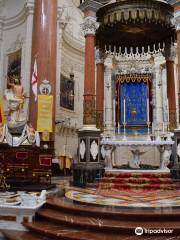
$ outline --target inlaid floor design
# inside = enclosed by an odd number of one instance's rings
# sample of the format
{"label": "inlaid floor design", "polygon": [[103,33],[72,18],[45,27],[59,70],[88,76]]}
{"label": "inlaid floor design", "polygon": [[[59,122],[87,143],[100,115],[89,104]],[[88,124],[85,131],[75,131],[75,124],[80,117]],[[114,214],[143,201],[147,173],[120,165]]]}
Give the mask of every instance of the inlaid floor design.
{"label": "inlaid floor design", "polygon": [[[121,191],[115,192],[113,190],[112,194],[108,191],[106,197],[106,193],[105,191],[99,192],[101,194],[97,194],[97,190],[90,190],[90,188],[88,193],[87,188],[84,192],[82,189],[74,189],[67,191],[65,195],[67,199],[70,199],[79,202],[98,205],[112,206],[123,207],[146,208],[164,208],[173,207],[180,208],[180,191],[163,191],[147,193],[135,193],[119,192]],[[110,197],[114,195],[116,197]]]}

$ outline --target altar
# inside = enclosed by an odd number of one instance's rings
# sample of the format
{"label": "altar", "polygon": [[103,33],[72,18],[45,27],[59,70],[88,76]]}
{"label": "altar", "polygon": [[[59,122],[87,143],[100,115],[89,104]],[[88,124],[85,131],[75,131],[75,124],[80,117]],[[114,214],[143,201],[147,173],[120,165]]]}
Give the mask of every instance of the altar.
{"label": "altar", "polygon": [[[105,162],[106,168],[111,169],[113,168],[112,159],[112,152],[117,148],[123,146],[130,147],[130,150],[132,154],[132,158],[130,162],[128,163],[131,170],[132,169],[140,169],[141,158],[140,156],[144,154],[146,152],[146,148],[149,147],[156,147],[158,150],[160,154],[160,161],[159,170],[167,171],[168,172],[170,171],[168,167],[167,167],[170,161],[170,157],[172,152],[172,146],[175,142],[170,139],[164,140],[127,140],[127,141],[112,139],[104,138],[106,139],[102,139],[101,144],[103,147],[105,151]],[[139,147],[143,147],[143,151],[139,149],[141,148]]]}

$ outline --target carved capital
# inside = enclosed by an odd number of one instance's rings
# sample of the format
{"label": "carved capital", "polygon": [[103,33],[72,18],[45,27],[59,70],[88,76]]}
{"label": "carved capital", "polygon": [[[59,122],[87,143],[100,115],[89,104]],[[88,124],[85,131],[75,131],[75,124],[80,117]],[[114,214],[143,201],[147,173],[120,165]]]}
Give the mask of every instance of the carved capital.
{"label": "carved capital", "polygon": [[112,57],[113,56],[109,55],[105,58],[104,64],[107,70],[108,69],[112,69],[113,68]]}
{"label": "carved capital", "polygon": [[170,61],[174,61],[176,56],[176,49],[174,45],[170,45],[170,46],[166,48],[165,52],[165,56],[166,60]]}
{"label": "carved capital", "polygon": [[179,10],[175,12],[174,17],[174,24],[176,28],[176,31],[179,31],[180,29],[180,10]]}
{"label": "carved capital", "polygon": [[81,25],[82,32],[84,33],[84,37],[85,36],[89,34],[91,34],[95,35],[97,28],[98,30],[99,25],[100,24],[96,22],[96,17],[87,16],[89,17],[85,17],[84,20],[84,21]]}
{"label": "carved capital", "polygon": [[28,0],[25,5],[26,10],[26,14],[28,15],[32,15],[34,12],[34,1],[30,0]]}
{"label": "carved capital", "polygon": [[97,49],[95,55],[96,64],[103,64],[104,62],[104,54],[101,50]]}

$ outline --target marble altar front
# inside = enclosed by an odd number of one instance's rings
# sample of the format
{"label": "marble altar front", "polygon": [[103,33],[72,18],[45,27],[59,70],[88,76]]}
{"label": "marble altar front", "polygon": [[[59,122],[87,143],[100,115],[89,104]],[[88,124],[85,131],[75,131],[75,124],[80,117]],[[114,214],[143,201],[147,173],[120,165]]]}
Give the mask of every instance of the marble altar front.
{"label": "marble altar front", "polygon": [[[107,139],[102,139],[101,144],[103,147],[104,145],[105,153],[105,159],[106,167],[111,168],[113,167],[112,160],[112,152],[118,147],[124,146],[126,147],[130,147],[130,151],[131,151],[133,156],[130,162],[129,163],[129,167],[133,169],[140,169],[140,162],[141,164],[140,156],[144,154],[146,151],[146,147],[156,147],[160,153],[160,162],[159,169],[162,170],[170,171],[168,167],[167,167],[169,163],[171,154],[172,152],[172,146],[175,142],[170,139],[164,140],[152,140],[154,141],[148,140],[130,140],[124,141],[115,139],[105,138]],[[140,147],[143,147],[143,151],[140,150]]]}

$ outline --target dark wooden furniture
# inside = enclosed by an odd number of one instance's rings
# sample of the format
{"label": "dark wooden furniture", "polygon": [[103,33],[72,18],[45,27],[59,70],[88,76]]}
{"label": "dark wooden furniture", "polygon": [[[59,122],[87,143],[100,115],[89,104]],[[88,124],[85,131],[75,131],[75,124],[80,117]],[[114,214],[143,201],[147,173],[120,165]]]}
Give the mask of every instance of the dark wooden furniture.
{"label": "dark wooden furniture", "polygon": [[35,182],[41,182],[43,177],[46,181],[51,182],[51,177],[52,173],[51,169],[52,163],[52,159],[54,150],[53,148],[49,148],[45,149],[42,147],[38,147],[30,145],[22,145],[18,147],[10,147],[7,143],[0,144],[0,170],[4,172],[5,176],[9,178],[28,179],[32,179],[34,183]]}

